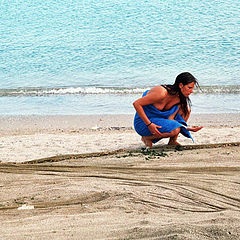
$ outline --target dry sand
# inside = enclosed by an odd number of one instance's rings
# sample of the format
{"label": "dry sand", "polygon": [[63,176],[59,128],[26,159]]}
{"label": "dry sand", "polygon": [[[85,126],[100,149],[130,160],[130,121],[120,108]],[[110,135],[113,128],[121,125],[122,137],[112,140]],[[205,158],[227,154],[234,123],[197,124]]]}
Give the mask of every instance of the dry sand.
{"label": "dry sand", "polygon": [[[198,115],[192,116],[189,123],[193,125],[204,125],[204,129],[197,133],[192,134],[195,140],[194,144],[189,140],[181,137],[179,141],[185,146],[180,149],[167,148],[164,141],[150,153],[140,151],[142,144],[139,137],[132,129],[132,116],[127,115],[111,116],[62,116],[0,117],[0,132],[1,136],[0,149],[1,168],[0,195],[0,239],[138,239],[192,239],[196,240],[209,239],[240,239],[240,147],[239,140],[240,126],[238,113],[229,115]],[[27,210],[18,210],[24,203],[35,208]]]}
{"label": "dry sand", "polygon": [[[135,149],[144,146],[139,137],[133,129],[133,115],[90,115],[88,116],[12,116],[0,117],[0,161],[5,162],[21,162],[58,155],[86,153],[98,152],[121,149]],[[240,131],[240,114],[215,114],[210,115],[192,115],[189,122],[190,125],[203,125],[204,127],[199,133],[191,133],[195,141],[194,144],[208,144],[228,142],[235,142],[239,141]],[[179,142],[185,145],[193,144],[191,140],[180,135]],[[168,141],[162,139],[157,145],[164,145]]]}

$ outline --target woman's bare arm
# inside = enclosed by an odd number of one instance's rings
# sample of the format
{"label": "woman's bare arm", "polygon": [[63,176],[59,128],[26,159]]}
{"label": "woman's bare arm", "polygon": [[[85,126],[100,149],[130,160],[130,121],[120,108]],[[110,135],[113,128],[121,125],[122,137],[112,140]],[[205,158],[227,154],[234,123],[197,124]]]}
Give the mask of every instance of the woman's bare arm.
{"label": "woman's bare arm", "polygon": [[159,102],[161,102],[167,95],[167,91],[163,87],[159,86],[151,89],[147,95],[143,97],[136,100],[133,104],[133,105],[141,119],[143,120],[146,125],[148,125],[149,129],[152,134],[161,136],[161,134],[158,130],[157,128],[161,128],[162,127],[150,122],[144,111],[143,106],[153,104]]}

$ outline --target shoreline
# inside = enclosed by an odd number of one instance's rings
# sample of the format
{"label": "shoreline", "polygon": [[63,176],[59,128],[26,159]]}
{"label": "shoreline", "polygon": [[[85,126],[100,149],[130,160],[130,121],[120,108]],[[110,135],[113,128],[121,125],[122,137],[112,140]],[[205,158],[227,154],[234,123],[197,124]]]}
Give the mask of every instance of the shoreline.
{"label": "shoreline", "polygon": [[[0,149],[1,147],[0,158],[0,162],[22,162],[62,155],[73,154],[83,154],[112,151],[122,149],[136,149],[144,146],[140,139],[140,137],[133,128],[133,121],[134,115],[130,114],[122,114],[114,115],[54,115],[42,116],[38,115],[24,116],[0,116]],[[240,128],[240,114],[191,114],[189,121],[189,125],[202,125],[205,127],[200,131],[192,134],[194,142],[180,135],[179,142],[183,145],[213,144],[239,142]],[[167,144],[167,139],[163,139],[159,143],[153,146],[163,146]]]}

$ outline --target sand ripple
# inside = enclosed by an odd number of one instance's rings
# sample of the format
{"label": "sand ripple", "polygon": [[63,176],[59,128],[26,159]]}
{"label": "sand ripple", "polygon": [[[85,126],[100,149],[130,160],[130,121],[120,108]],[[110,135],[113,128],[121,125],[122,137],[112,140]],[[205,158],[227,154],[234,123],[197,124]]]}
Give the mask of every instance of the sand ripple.
{"label": "sand ripple", "polygon": [[[19,226],[13,219],[18,207],[24,204],[34,205],[35,209],[27,213],[18,213],[22,223],[29,217],[42,218],[50,218],[55,229],[59,230],[59,225],[54,222],[68,216],[70,221],[74,224],[78,223],[86,226],[82,228],[74,227],[74,231],[87,237],[87,230],[97,234],[92,239],[104,239],[108,237],[112,239],[239,239],[240,193],[240,164],[239,160],[240,152],[239,144],[217,146],[213,145],[190,150],[176,151],[172,149],[165,149],[166,157],[153,156],[146,160],[146,155],[137,150],[131,152],[117,151],[107,154],[90,155],[81,156],[63,157],[32,161],[27,163],[19,164],[0,164],[1,185],[0,206],[2,226],[10,231],[17,226],[18,232],[11,239],[25,239],[18,236],[27,236],[25,230],[21,230]],[[25,222],[35,238],[34,224]],[[60,230],[57,235],[59,239],[65,239]],[[1,239],[7,239],[7,232],[5,231]],[[86,221],[93,224],[84,225]],[[154,151],[162,151],[161,148]],[[105,228],[101,228],[104,224]]]}

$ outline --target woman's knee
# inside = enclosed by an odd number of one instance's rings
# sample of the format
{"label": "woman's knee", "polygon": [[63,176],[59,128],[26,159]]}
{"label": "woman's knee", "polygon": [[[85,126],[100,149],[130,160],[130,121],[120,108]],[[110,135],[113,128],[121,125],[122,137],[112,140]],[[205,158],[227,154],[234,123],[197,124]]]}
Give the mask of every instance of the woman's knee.
{"label": "woman's knee", "polygon": [[181,127],[177,128],[171,131],[170,133],[171,137],[178,135],[180,132],[180,128]]}

